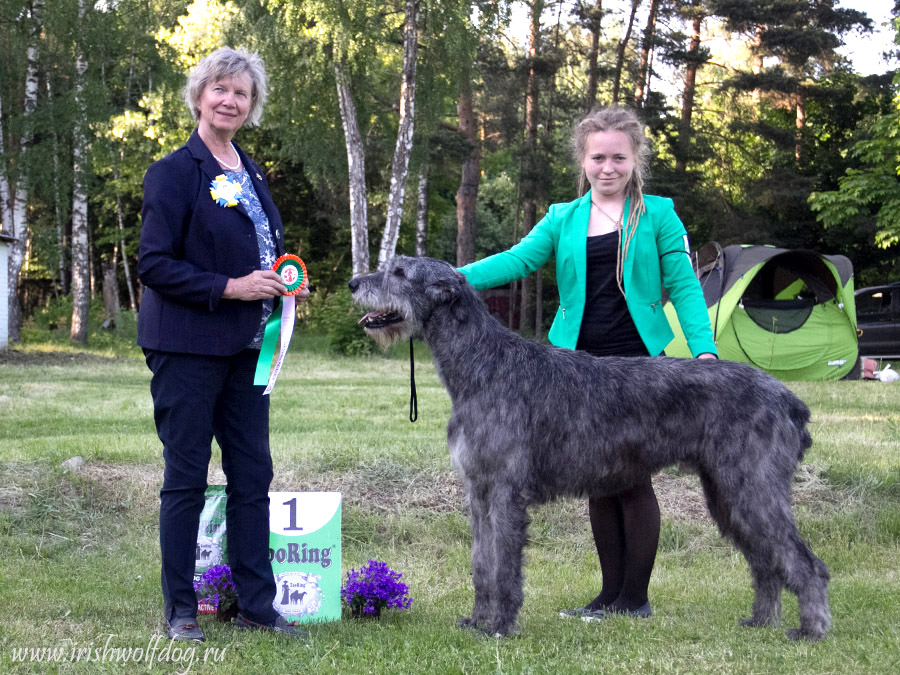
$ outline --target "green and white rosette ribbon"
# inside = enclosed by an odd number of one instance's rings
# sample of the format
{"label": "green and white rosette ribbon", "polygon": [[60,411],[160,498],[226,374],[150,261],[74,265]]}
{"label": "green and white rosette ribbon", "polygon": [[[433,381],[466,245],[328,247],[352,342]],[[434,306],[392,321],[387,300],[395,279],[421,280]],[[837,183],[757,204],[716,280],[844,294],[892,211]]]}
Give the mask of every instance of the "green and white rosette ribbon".
{"label": "green and white rosette ribbon", "polygon": [[[307,282],[307,274],[305,265],[301,259],[295,255],[287,254],[277,259],[272,269],[280,275],[286,291],[283,297],[281,314],[273,313],[267,321],[254,379],[254,385],[267,385],[262,395],[268,395],[273,390],[291,340],[296,314],[295,295],[300,292]],[[273,369],[271,366],[276,346],[279,342],[280,335],[280,349],[278,358]]]}

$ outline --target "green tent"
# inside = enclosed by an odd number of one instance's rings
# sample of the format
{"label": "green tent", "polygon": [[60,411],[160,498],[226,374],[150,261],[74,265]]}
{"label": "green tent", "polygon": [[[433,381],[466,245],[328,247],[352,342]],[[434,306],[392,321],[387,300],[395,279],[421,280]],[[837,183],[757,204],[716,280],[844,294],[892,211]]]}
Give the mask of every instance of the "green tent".
{"label": "green tent", "polygon": [[[713,241],[697,253],[697,274],[703,289],[720,358],[752,364],[782,380],[820,381],[841,379],[857,372],[858,352],[852,264],[845,256],[820,254],[806,250],[790,250],[758,245],[735,245],[722,248]],[[671,302],[666,302],[665,311],[677,336],[666,349],[667,356],[691,357]]]}

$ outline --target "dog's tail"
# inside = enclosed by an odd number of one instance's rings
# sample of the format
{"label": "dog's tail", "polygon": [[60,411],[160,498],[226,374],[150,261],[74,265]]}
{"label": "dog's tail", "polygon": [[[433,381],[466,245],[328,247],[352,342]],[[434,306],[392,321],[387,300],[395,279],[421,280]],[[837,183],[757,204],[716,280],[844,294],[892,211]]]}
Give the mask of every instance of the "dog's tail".
{"label": "dog's tail", "polygon": [[809,408],[800,400],[792,396],[793,400],[790,405],[790,418],[797,431],[799,437],[800,443],[797,460],[798,462],[802,460],[806,452],[812,445],[812,439],[807,427],[809,421],[811,416]]}

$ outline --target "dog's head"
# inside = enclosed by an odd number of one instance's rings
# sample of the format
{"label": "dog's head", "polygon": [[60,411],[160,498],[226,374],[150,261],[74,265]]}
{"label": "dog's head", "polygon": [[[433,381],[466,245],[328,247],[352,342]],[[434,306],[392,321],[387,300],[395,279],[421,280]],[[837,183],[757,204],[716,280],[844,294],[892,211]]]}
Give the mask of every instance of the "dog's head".
{"label": "dog's head", "polygon": [[379,271],[352,279],[349,284],[354,303],[368,311],[360,321],[366,333],[384,347],[407,338],[422,338],[423,326],[439,306],[447,306],[456,320],[462,321],[466,319],[466,314],[460,302],[461,293],[467,283],[465,277],[447,262],[424,257],[396,256]]}

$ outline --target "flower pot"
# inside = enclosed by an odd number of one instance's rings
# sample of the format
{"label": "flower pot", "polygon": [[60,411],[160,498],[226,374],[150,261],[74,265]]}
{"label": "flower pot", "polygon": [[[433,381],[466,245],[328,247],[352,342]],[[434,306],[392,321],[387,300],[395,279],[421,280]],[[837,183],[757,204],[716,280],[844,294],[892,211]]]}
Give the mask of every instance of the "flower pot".
{"label": "flower pot", "polygon": [[353,606],[351,609],[351,618],[376,619],[380,618],[381,611],[382,607],[378,606],[374,607],[374,612],[364,612],[362,606]]}
{"label": "flower pot", "polygon": [[217,621],[228,623],[237,617],[238,611],[237,603],[233,603],[226,608],[218,607],[216,611],[216,617]]}

